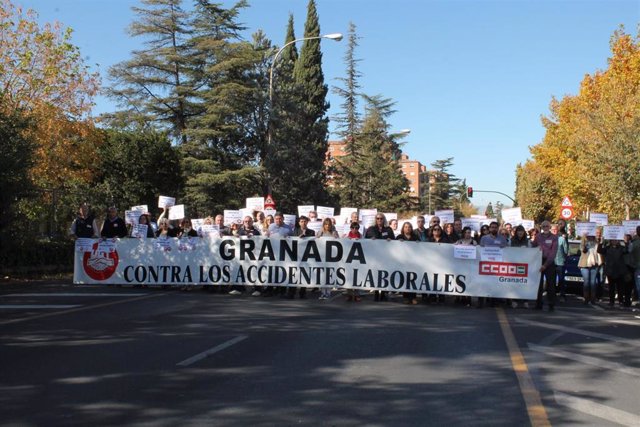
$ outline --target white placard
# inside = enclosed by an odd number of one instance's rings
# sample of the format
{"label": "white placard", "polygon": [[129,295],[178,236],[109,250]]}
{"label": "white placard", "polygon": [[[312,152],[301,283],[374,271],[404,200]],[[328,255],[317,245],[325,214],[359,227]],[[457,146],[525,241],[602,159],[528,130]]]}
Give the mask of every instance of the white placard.
{"label": "white placard", "polygon": [[509,223],[515,226],[520,224],[522,220],[522,215],[520,207],[502,209],[501,214],[504,223]]}
{"label": "white placard", "polygon": [[332,218],[334,217],[335,208],[331,207],[317,206],[317,209],[316,209],[318,216],[319,219]]}
{"label": "white placard", "polygon": [[148,229],[148,225],[146,224],[134,224],[132,228],[131,233],[131,237],[136,238],[140,238],[142,239],[147,238]]}
{"label": "white placard", "polygon": [[139,206],[135,206],[131,207],[131,210],[134,211],[142,211],[142,213],[149,213],[149,210],[148,205],[137,205]]}
{"label": "white placard", "polygon": [[159,251],[164,252],[169,252],[172,250],[172,246],[173,238],[161,237],[160,237],[154,240],[154,248]]}
{"label": "white placard", "polygon": [[475,260],[477,253],[476,246],[470,245],[454,245],[454,258],[461,259],[471,259]]}
{"label": "white placard", "polygon": [[314,221],[312,222],[308,222],[307,227],[308,229],[312,230],[316,233],[322,230],[323,224],[321,221]]}
{"label": "white placard", "polygon": [[[283,222],[288,225],[293,229],[295,229],[296,225],[296,215],[290,214],[283,214]],[[312,227],[307,227],[310,228]]]}
{"label": "white placard", "polygon": [[343,207],[340,211],[340,216],[342,216],[346,218],[348,222],[350,222],[351,214],[354,212],[358,213],[358,209],[357,208]]}
{"label": "white placard", "polygon": [[495,218],[485,218],[480,220],[481,227],[483,225],[488,225],[492,222],[497,222],[497,219]]}
{"label": "white placard", "polygon": [[204,223],[204,219],[203,218],[199,218],[197,219],[191,219],[192,227],[195,230],[199,232],[201,228]]}
{"label": "white placard", "polygon": [[346,237],[350,231],[350,224],[337,224],[335,227],[335,228],[338,233],[340,237]]}
{"label": "white placard", "polygon": [[535,223],[534,220],[523,219],[519,225],[522,225],[525,229],[527,232],[535,227]]}
{"label": "white placard", "polygon": [[207,236],[212,237],[220,237],[220,230],[218,225],[208,224],[202,224],[198,230],[199,234],[203,236],[203,237]]}
{"label": "white placard", "polygon": [[596,213],[592,212],[589,217],[590,221],[590,222],[594,222],[599,225],[601,226],[608,225],[608,214],[600,213]]}
{"label": "white placard", "polygon": [[185,216],[185,207],[182,203],[181,205],[175,205],[170,208],[168,216],[169,220],[179,220],[184,218]]}
{"label": "white placard", "polygon": [[440,225],[443,226],[448,223],[453,223],[454,221],[454,211],[452,210],[439,210],[435,211],[435,216],[438,216],[440,219]]}
{"label": "white placard", "polygon": [[384,213],[385,216],[388,222],[392,220],[393,219],[398,219],[398,214],[396,213]]}
{"label": "white placard", "polygon": [[586,236],[595,236],[596,229],[598,225],[597,223],[593,222],[576,222],[575,226],[576,234],[577,237],[582,237],[586,232]]}
{"label": "white placard", "polygon": [[461,218],[462,225],[463,229],[464,227],[468,227],[475,232],[479,232],[480,230],[480,220],[475,218]]}
{"label": "white placard", "polygon": [[372,214],[370,215],[366,215],[361,217],[361,222],[365,230],[369,227],[375,224],[375,218],[377,214]]}
{"label": "white placard", "polygon": [[470,216],[470,218],[475,219],[487,219],[487,216],[485,215],[474,214]]}
{"label": "white placard", "polygon": [[228,226],[229,225],[235,222],[240,221],[241,223],[242,214],[240,210],[224,210],[223,213],[224,218],[223,220],[223,224]]}
{"label": "white placard", "polygon": [[251,198],[246,198],[246,203],[245,208],[247,209],[258,211],[263,211],[264,209],[264,197],[253,197]]}
{"label": "white placard", "polygon": [[377,209],[360,209],[359,212],[359,218],[362,223],[365,216],[375,216],[377,213]]}
{"label": "white placard", "polygon": [[133,225],[138,224],[139,218],[144,212],[143,211],[135,210],[126,210],[125,213],[125,223]]}
{"label": "white placard", "polygon": [[243,208],[239,210],[240,214],[240,222],[242,222],[246,216],[249,216],[253,218],[253,210],[249,208]]}
{"label": "white placard", "polygon": [[480,247],[480,257],[481,261],[502,262],[503,260],[503,255],[504,251],[503,248],[497,247],[492,247],[486,246],[488,247]]}
{"label": "white placard", "polygon": [[335,219],[336,226],[340,225],[344,225],[348,223],[349,218],[341,215],[338,215],[333,217],[334,221]]}
{"label": "white placard", "polygon": [[623,221],[622,223],[626,234],[630,234],[632,236],[636,235],[636,230],[639,225],[640,227],[640,220],[629,220],[627,221]]}
{"label": "white placard", "polygon": [[159,196],[158,203],[158,207],[160,208],[164,208],[171,207],[175,205],[176,199],[173,197],[163,196]]}
{"label": "white placard", "polygon": [[275,216],[276,212],[277,213],[276,209],[270,208],[266,208],[263,212],[265,216],[265,217],[269,215]]}
{"label": "white placard", "polygon": [[625,228],[621,225],[607,225],[603,227],[603,238],[606,240],[624,240]]}
{"label": "white placard", "polygon": [[299,205],[297,209],[298,209],[298,217],[303,216],[309,216],[309,212],[311,211],[315,211],[315,205]]}
{"label": "white placard", "polygon": [[93,245],[95,242],[95,240],[91,238],[77,238],[75,242],[75,248],[77,252],[91,252],[93,249]]}

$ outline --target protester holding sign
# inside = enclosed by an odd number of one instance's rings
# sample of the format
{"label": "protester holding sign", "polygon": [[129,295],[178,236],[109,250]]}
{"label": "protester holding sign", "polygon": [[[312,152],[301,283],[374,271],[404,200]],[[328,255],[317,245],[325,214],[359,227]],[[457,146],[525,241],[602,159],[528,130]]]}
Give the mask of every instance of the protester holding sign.
{"label": "protester holding sign", "polygon": [[619,240],[610,240],[598,245],[597,246],[597,252],[603,256],[605,260],[604,270],[609,284],[609,306],[613,308],[615,301],[616,290],[620,306],[630,306],[630,293],[631,289],[626,286],[625,274],[627,273],[627,268],[624,260],[627,249],[625,246],[621,245]]}
{"label": "protester holding sign", "polygon": [[578,266],[580,268],[583,279],[583,284],[584,304],[596,304],[596,299],[597,284],[596,277],[598,268],[600,264],[600,258],[597,252],[597,243],[594,236],[588,236],[585,232],[582,237],[580,247],[581,251],[581,255],[579,259]]}
{"label": "protester holding sign", "polygon": [[536,303],[536,309],[542,310],[543,306],[542,296],[545,282],[546,282],[547,298],[549,306],[549,311],[554,311],[555,301],[556,272],[555,259],[558,248],[558,238],[550,232],[551,226],[550,222],[545,220],[541,225],[542,231],[532,243],[532,247],[539,247],[542,252],[542,265],[540,269],[541,275],[538,291],[538,297]]}
{"label": "protester holding sign", "polygon": [[[403,223],[402,228],[400,234],[396,238],[396,240],[403,241],[410,241],[417,242],[418,238],[414,231],[413,227],[411,223],[407,221]],[[403,292],[403,302],[406,304],[411,304],[415,305],[418,304],[417,295],[416,293]]]}
{"label": "protester holding sign", "polygon": [[[385,239],[388,241],[396,238],[392,229],[387,225],[385,216],[381,213],[377,213],[375,216],[375,224],[367,228],[365,235],[365,239]],[[387,292],[381,291],[374,291],[374,301],[387,301]]]}
{"label": "protester holding sign", "polygon": [[126,237],[127,233],[126,225],[124,220],[118,216],[118,212],[117,207],[113,206],[108,209],[108,215],[103,224],[101,231],[101,237],[106,238],[121,238]]}
{"label": "protester holding sign", "polygon": [[155,237],[153,229],[151,225],[150,217],[148,213],[144,213],[138,217],[138,224],[141,225],[147,225],[147,229],[146,236],[147,238],[151,238]]}
{"label": "protester holding sign", "polygon": [[198,237],[197,231],[192,228],[192,224],[190,218],[184,217],[180,222],[179,228],[178,228],[176,233],[176,237],[180,238],[185,237]]}
{"label": "protester holding sign", "polygon": [[77,238],[93,238],[98,237],[99,231],[95,217],[90,212],[89,206],[85,203],[84,203],[79,206],[78,214],[72,223],[69,234]]}

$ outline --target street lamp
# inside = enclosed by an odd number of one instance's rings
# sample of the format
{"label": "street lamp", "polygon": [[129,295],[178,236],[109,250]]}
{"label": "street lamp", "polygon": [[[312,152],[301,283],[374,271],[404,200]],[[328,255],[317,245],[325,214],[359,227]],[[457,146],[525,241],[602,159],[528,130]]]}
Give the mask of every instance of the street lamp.
{"label": "street lamp", "polygon": [[325,38],[337,41],[341,41],[344,35],[340,33],[331,33],[327,34],[318,36],[306,37],[301,38],[290,41],[284,45],[278,50],[274,56],[270,69],[269,80],[269,112],[268,137],[268,145],[271,146],[271,128],[270,124],[271,118],[271,114],[273,103],[273,77],[275,65],[279,56],[285,48],[293,44],[301,41],[310,40],[320,39]]}

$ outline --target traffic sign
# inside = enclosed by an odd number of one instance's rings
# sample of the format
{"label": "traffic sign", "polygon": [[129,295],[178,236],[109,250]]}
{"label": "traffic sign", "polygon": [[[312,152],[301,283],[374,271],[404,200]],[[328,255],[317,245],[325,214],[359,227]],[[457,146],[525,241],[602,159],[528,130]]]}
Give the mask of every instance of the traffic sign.
{"label": "traffic sign", "polygon": [[572,218],[574,214],[572,207],[563,207],[561,211],[561,218],[568,220]]}
{"label": "traffic sign", "polygon": [[573,207],[572,203],[569,197],[570,196],[565,196],[562,201],[561,206],[562,207]]}

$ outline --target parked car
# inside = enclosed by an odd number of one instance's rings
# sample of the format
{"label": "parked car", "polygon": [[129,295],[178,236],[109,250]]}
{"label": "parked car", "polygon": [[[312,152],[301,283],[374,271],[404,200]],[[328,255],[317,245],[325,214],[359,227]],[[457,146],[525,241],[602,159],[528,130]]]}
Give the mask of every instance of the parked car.
{"label": "parked car", "polygon": [[564,268],[565,280],[567,287],[567,293],[582,295],[583,293],[583,283],[584,281],[578,264],[580,256],[580,240],[569,240],[569,254],[566,259]]}

